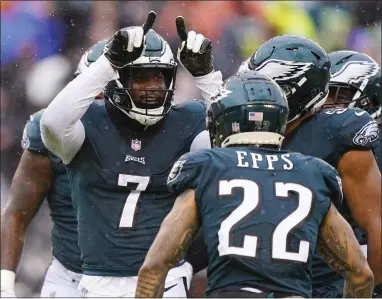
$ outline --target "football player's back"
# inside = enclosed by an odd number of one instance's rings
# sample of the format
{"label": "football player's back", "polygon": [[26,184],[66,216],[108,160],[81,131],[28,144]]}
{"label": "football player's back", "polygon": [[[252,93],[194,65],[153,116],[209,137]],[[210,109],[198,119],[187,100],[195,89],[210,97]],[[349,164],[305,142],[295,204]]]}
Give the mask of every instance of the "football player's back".
{"label": "football player's back", "polygon": [[329,209],[331,193],[339,191],[336,175],[332,167],[318,159],[292,152],[246,147],[229,148],[209,150],[191,155],[203,163],[209,162],[198,175],[202,178],[208,177],[196,190],[197,198],[209,254],[209,287],[207,294],[222,289],[232,288],[236,290],[243,288],[250,288],[287,294],[298,294],[305,297],[311,296],[311,257],[315,247],[320,225]]}

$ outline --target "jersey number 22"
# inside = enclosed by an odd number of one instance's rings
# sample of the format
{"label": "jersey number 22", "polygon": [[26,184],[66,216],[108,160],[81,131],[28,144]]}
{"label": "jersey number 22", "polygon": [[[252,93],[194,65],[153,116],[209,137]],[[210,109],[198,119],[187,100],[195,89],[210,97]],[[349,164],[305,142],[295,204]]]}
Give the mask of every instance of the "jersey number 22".
{"label": "jersey number 22", "polygon": [[[219,241],[218,250],[220,256],[227,255],[238,255],[256,258],[257,236],[244,235],[243,247],[230,246],[229,243],[230,230],[241,221],[245,221],[244,218],[259,206],[259,185],[252,181],[241,179],[229,180],[231,181],[224,180],[219,182],[219,195],[231,195],[233,188],[243,188],[243,201],[221,224],[218,234]],[[298,252],[287,252],[287,237],[289,232],[309,215],[311,209],[313,196],[311,190],[299,184],[278,182],[274,185],[276,197],[280,199],[287,199],[289,190],[298,193],[298,205],[296,210],[278,224],[273,233],[271,240],[272,258],[277,259],[296,261],[303,262],[307,262],[310,244],[306,241],[300,241]]]}

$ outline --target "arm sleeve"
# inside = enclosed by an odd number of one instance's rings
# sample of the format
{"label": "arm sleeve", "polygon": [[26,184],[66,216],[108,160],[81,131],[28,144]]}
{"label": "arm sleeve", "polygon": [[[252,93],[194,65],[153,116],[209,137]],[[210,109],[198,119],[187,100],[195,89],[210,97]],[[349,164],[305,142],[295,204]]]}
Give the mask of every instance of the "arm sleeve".
{"label": "arm sleeve", "polygon": [[215,94],[219,87],[223,84],[222,78],[222,74],[220,71],[216,71],[208,74],[204,76],[198,77],[194,77],[194,78],[196,85],[201,92],[202,96],[205,101],[207,105],[211,102],[211,97]]}
{"label": "arm sleeve", "polygon": [[68,84],[56,97],[44,111],[40,124],[42,140],[47,148],[61,158],[65,164],[68,164],[73,158],[81,147],[85,139],[85,130],[80,120],[96,97],[110,81],[118,79],[118,72],[114,71],[110,64],[104,55],[103,55],[95,62],[83,73]]}

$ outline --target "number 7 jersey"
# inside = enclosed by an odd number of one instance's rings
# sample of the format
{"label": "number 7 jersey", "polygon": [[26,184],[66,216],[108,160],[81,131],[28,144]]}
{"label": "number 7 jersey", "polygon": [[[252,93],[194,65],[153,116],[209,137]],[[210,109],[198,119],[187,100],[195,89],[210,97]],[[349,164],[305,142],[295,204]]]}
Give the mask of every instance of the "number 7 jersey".
{"label": "number 7 jersey", "polygon": [[127,129],[123,131],[116,129],[115,124],[110,118],[103,102],[91,105],[81,120],[85,129],[86,137],[81,149],[68,166],[68,171],[72,194],[73,203],[78,220],[79,245],[84,263],[83,270],[85,275],[123,277],[136,276],[164,218],[171,209],[176,197],[167,190],[166,180],[172,166],[180,156],[188,152],[193,141],[198,134],[205,129],[205,105],[197,101],[190,101],[184,104],[172,107],[167,118],[160,127],[150,127],[141,133]]}
{"label": "number 7 jersey", "polygon": [[332,199],[338,202],[342,201],[342,193],[340,179],[336,170],[325,162],[319,159],[292,152],[258,149],[246,147],[229,148],[209,150],[184,155],[174,166],[168,180],[169,189],[177,195],[187,188],[194,189],[209,258],[207,296],[213,292],[224,290],[238,291],[244,288],[252,288],[266,292],[283,292],[311,298],[312,291],[311,282],[311,265],[312,255],[315,249],[319,228],[329,209]]}

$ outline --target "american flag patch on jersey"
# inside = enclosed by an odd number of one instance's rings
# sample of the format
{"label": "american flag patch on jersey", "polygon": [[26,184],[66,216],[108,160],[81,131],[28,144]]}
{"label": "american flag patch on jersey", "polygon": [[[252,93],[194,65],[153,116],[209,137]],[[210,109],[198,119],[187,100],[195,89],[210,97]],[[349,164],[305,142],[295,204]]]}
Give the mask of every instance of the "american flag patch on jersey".
{"label": "american flag patch on jersey", "polygon": [[263,121],[263,112],[249,112],[249,116],[248,117],[249,121]]}

